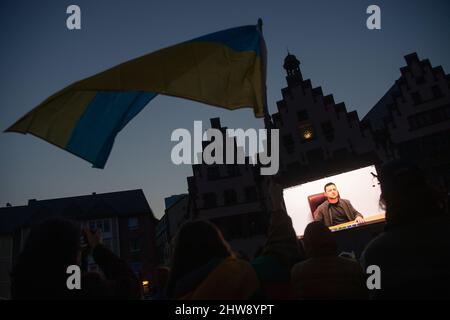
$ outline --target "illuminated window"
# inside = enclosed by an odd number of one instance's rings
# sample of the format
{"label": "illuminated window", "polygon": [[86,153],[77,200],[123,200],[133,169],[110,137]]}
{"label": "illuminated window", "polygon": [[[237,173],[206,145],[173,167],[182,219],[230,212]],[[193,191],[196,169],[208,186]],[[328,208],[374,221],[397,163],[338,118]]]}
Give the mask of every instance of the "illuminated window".
{"label": "illuminated window", "polygon": [[149,294],[150,290],[149,289],[149,281],[147,280],[143,280],[142,283],[143,289],[143,293],[145,294]]}
{"label": "illuminated window", "polygon": [[313,135],[312,130],[307,129],[303,131],[303,137],[306,141],[307,140],[311,139]]}
{"label": "illuminated window", "polygon": [[302,142],[310,141],[310,140],[314,139],[314,132],[312,127],[310,124],[306,124],[304,125],[300,125],[299,127],[300,135]]}

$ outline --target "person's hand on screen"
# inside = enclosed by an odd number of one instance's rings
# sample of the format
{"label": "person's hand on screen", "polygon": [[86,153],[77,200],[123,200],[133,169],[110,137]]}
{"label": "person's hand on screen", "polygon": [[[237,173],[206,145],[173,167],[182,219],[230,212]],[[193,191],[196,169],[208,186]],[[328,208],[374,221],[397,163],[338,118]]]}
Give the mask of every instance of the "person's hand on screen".
{"label": "person's hand on screen", "polygon": [[365,221],[363,217],[359,216],[357,218],[356,216],[355,222],[359,224],[362,223],[366,222]]}

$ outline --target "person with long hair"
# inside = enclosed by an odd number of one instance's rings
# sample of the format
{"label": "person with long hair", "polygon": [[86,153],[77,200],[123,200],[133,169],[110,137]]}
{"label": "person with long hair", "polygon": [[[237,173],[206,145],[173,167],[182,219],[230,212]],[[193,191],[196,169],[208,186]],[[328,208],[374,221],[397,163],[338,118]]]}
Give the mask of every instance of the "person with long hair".
{"label": "person with long hair", "polygon": [[268,179],[271,201],[272,215],[267,240],[259,255],[250,262],[237,258],[219,229],[210,222],[203,220],[198,220],[186,222],[179,231],[175,239],[172,261],[167,288],[167,298],[172,299],[260,299],[264,298],[275,299],[291,298],[290,281],[290,270],[293,264],[301,259],[297,239],[290,219],[285,210],[281,186]]}
{"label": "person with long hair", "polygon": [[[89,230],[82,230],[76,222],[70,220],[54,217],[46,220],[32,227],[21,252],[11,273],[11,298],[17,300],[56,300],[79,299],[139,299],[141,295],[141,289],[137,278],[127,263],[115,255],[102,244],[100,231],[98,230],[94,233]],[[103,273],[102,277],[99,273],[87,272],[81,276],[81,289],[68,289],[67,280],[71,274],[67,274],[67,268],[73,265],[80,266],[82,262],[82,255],[91,254]],[[88,244],[84,252],[80,242],[84,234]]]}
{"label": "person with long hair", "polygon": [[176,237],[170,273],[167,288],[167,295],[169,299],[249,299],[258,291],[258,281],[254,271],[246,261],[237,259],[219,229],[210,222],[203,220],[185,222],[179,231]]}
{"label": "person with long hair", "polygon": [[292,269],[292,283],[296,298],[301,299],[337,299],[341,300],[346,299],[368,299],[368,294],[365,281],[365,276],[360,265],[357,261],[338,256],[338,248],[336,240],[330,230],[320,221],[316,221],[308,224],[305,230],[303,241],[307,259],[295,265]]}
{"label": "person with long hair", "polygon": [[361,263],[364,269],[372,265],[378,266],[381,273],[381,288],[370,291],[372,299],[399,299],[450,298],[450,218],[447,210],[446,200],[444,196],[428,182],[423,173],[416,165],[408,161],[398,160],[384,165],[379,171],[378,177],[381,189],[380,205],[386,210],[386,226],[384,232],[372,240],[367,246],[361,256]]}

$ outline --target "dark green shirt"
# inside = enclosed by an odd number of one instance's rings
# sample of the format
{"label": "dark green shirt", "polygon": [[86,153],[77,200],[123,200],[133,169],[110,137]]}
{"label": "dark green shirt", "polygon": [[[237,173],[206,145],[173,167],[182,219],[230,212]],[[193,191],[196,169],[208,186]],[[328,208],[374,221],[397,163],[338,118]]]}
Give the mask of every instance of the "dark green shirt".
{"label": "dark green shirt", "polygon": [[336,225],[350,221],[347,216],[345,212],[345,209],[340,205],[340,201],[339,201],[335,204],[329,204],[329,210],[332,215],[332,225]]}
{"label": "dark green shirt", "polygon": [[[328,227],[341,223],[339,218],[339,216],[337,221],[335,220],[331,205],[326,199],[322,204],[317,207],[313,214],[315,221],[322,221]],[[351,204],[349,200],[344,199],[340,198],[339,200],[339,204],[336,209],[340,217],[343,212],[347,218],[344,222],[353,221],[357,216],[363,217],[362,214],[355,210]]]}

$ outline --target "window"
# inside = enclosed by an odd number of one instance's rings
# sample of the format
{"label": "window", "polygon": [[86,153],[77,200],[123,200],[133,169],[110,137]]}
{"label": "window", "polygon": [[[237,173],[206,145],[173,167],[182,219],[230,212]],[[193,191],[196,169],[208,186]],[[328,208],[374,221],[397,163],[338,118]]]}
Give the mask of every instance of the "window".
{"label": "window", "polygon": [[438,123],[444,120],[444,114],[440,109],[436,109],[431,112],[430,113],[430,119],[432,124]]}
{"label": "window", "polygon": [[111,231],[110,222],[110,221],[111,220],[107,219],[103,221],[103,232],[108,233]]}
{"label": "window", "polygon": [[437,124],[445,121],[450,118],[450,111],[449,113],[450,107],[447,105],[428,111],[414,115],[408,118],[410,130],[413,130],[428,126]]}
{"label": "window", "polygon": [[323,150],[320,148],[315,148],[317,149],[310,150],[306,153],[306,157],[307,157],[309,163],[316,163],[320,162],[324,160]]}
{"label": "window", "polygon": [[283,136],[283,143],[288,153],[292,153],[294,150],[294,142],[293,138],[291,134],[288,134]]}
{"label": "window", "polygon": [[229,176],[231,177],[235,177],[240,175],[240,172],[238,166],[234,165],[227,165],[227,171]]}
{"label": "window", "polygon": [[205,193],[203,196],[204,207],[207,208],[213,208],[217,206],[217,197],[215,193]]}
{"label": "window", "polygon": [[331,122],[329,121],[325,122],[324,122],[321,124],[323,133],[324,133],[326,139],[330,142],[334,140],[334,129]]}
{"label": "window", "polygon": [[334,129],[331,122],[329,121],[325,122],[324,122],[321,124],[323,132],[325,133],[323,134],[326,134],[330,132],[334,131]]}
{"label": "window", "polygon": [[417,118],[413,116],[414,117],[409,117],[408,120],[409,125],[409,129],[412,130],[416,129],[418,126],[417,122]]}
{"label": "window", "polygon": [[130,242],[130,252],[139,252],[140,250],[140,243],[139,238],[135,238],[137,239],[131,239]]}
{"label": "window", "polygon": [[310,124],[307,124],[299,126],[300,135],[301,139],[302,142],[306,142],[314,139],[315,138],[313,129],[311,125]]}
{"label": "window", "polygon": [[201,166],[199,165],[193,165],[194,176],[197,176],[202,177],[202,173]]}
{"label": "window", "polygon": [[91,230],[93,231],[100,230],[104,233],[108,233],[111,232],[111,219],[98,219],[96,220],[85,221],[87,222],[83,223],[83,227],[87,227]]}
{"label": "window", "polygon": [[257,196],[256,187],[252,186],[245,188],[245,198],[247,202],[257,201]]}
{"label": "window", "polygon": [[236,190],[230,189],[226,190],[225,190],[224,194],[225,202],[226,205],[229,205],[237,203],[237,195],[235,191]]}
{"label": "window", "polygon": [[128,217],[128,227],[130,230],[137,229],[139,227],[138,218],[134,217],[130,217],[129,219]]}
{"label": "window", "polygon": [[112,239],[103,239],[103,241],[102,241],[104,246],[105,246],[112,251],[114,251],[112,247]]}
{"label": "window", "polygon": [[219,169],[218,167],[208,167],[207,170],[207,174],[208,180],[216,180],[220,178],[220,174]]}
{"label": "window", "polygon": [[440,98],[444,95],[443,94],[439,86],[437,85],[431,87],[434,98]]}
{"label": "window", "polygon": [[421,104],[422,103],[422,99],[419,93],[420,92],[413,92],[412,94],[411,92],[411,97],[415,105]]}
{"label": "window", "polygon": [[341,148],[336,150],[333,153],[333,157],[334,157],[338,159],[347,159],[351,156],[346,148]]}
{"label": "window", "polygon": [[425,77],[423,76],[418,77],[416,78],[416,82],[417,84],[421,84],[425,83]]}
{"label": "window", "polygon": [[309,118],[307,113],[306,110],[302,110],[297,113],[298,119],[298,121],[302,122],[303,121],[307,121]]}
{"label": "window", "polygon": [[285,145],[289,145],[294,144],[293,138],[291,134],[286,134],[288,135],[284,135],[283,138],[283,142]]}

